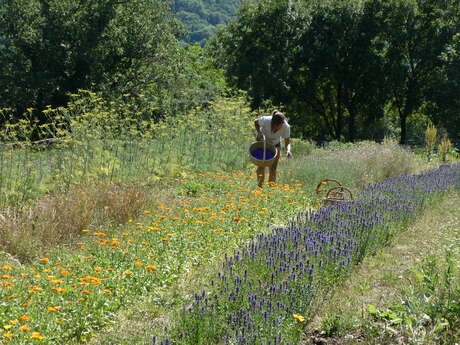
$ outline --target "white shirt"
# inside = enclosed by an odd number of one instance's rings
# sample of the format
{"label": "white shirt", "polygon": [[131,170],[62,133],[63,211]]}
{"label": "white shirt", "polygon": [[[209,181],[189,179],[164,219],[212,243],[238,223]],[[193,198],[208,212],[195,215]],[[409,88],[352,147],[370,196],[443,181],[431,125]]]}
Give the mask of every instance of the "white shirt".
{"label": "white shirt", "polygon": [[261,131],[265,136],[268,143],[275,145],[280,144],[280,138],[286,139],[290,138],[290,126],[285,120],[282,125],[282,126],[279,130],[274,133],[272,132],[271,125],[272,116],[262,116],[257,120],[260,127]]}

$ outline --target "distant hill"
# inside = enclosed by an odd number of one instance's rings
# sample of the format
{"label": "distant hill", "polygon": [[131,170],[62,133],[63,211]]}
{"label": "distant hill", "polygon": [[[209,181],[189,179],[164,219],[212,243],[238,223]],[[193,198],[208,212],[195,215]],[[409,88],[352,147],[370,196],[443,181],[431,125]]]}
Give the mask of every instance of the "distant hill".
{"label": "distant hill", "polygon": [[214,34],[218,25],[225,24],[232,18],[234,17],[240,4],[240,0],[172,0],[172,10],[185,26],[187,30],[187,33],[184,40],[190,43],[200,43],[202,46],[206,41],[206,40]]}

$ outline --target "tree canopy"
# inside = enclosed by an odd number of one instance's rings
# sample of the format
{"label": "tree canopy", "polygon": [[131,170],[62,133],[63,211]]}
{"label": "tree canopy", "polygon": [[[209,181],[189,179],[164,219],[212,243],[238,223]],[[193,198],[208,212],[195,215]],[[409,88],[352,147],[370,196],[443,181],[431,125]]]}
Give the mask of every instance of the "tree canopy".
{"label": "tree canopy", "polygon": [[241,8],[238,18],[220,31],[211,43],[219,62],[227,71],[228,80],[238,88],[246,89],[252,98],[252,105],[255,109],[267,102],[283,107],[297,126],[299,134],[320,139],[354,140],[359,139],[382,139],[386,132],[387,119],[398,120],[401,143],[407,143],[407,121],[412,115],[421,112],[447,129],[453,137],[460,137],[460,132],[450,122],[460,123],[460,108],[456,98],[446,102],[445,98],[452,93],[459,94],[458,63],[459,1],[391,0],[353,0],[331,1],[307,0],[263,0],[258,3],[247,4]]}

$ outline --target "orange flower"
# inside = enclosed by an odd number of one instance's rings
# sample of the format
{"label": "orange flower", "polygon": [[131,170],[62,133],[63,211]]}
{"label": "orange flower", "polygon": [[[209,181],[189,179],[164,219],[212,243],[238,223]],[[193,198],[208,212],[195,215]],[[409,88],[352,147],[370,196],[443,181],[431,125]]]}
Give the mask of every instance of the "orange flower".
{"label": "orange flower", "polygon": [[148,265],[145,267],[149,270],[156,270],[156,266],[152,265]]}
{"label": "orange flower", "polygon": [[56,320],[55,323],[58,324],[62,324],[62,321],[60,320]]}
{"label": "orange flower", "polygon": [[169,238],[163,238],[161,239],[164,243],[165,242],[169,241]]}
{"label": "orange flower", "polygon": [[51,289],[59,293],[63,293],[66,292],[66,289],[57,287],[52,287]]}
{"label": "orange flower", "polygon": [[39,261],[42,262],[46,263],[49,262],[49,258],[45,257],[44,258],[40,258]]}
{"label": "orange flower", "polygon": [[44,337],[38,332],[32,332],[31,338],[34,339],[42,340],[46,338]]}
{"label": "orange flower", "polygon": [[98,237],[102,237],[106,236],[106,233],[102,232],[97,232],[92,235]]}
{"label": "orange flower", "polygon": [[18,328],[20,329],[19,330],[26,332],[31,330],[30,327],[26,326],[22,326]]}
{"label": "orange flower", "polygon": [[1,267],[6,270],[11,270],[12,268],[13,267],[9,265],[5,265]]}
{"label": "orange flower", "polygon": [[19,318],[20,321],[29,321],[30,319],[30,317],[25,315],[21,316]]}
{"label": "orange flower", "polygon": [[51,306],[46,309],[49,311],[56,312],[60,310],[62,308],[58,307],[55,307]]}
{"label": "orange flower", "polygon": [[138,261],[137,261],[133,264],[136,266],[141,266],[144,264],[142,262]]}
{"label": "orange flower", "polygon": [[80,231],[86,233],[90,231],[89,229],[83,229]]}
{"label": "orange flower", "polygon": [[63,275],[67,275],[71,273],[70,272],[66,270],[62,270],[60,273]]}

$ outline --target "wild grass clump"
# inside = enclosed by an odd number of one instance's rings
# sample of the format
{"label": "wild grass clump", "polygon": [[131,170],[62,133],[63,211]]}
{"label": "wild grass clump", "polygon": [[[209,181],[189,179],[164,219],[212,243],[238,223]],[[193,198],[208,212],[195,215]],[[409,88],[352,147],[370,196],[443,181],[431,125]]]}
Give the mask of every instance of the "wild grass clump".
{"label": "wild grass clump", "polygon": [[397,176],[406,173],[414,173],[418,167],[416,156],[412,152],[407,149],[403,148],[395,141],[387,139],[381,144],[373,142],[363,142],[352,145],[313,150],[310,155],[304,156],[300,159],[290,160],[286,165],[283,177],[287,180],[294,177],[305,183],[313,185],[324,179],[329,178],[337,179],[343,184],[359,190],[363,189],[366,186],[381,181],[386,178]]}
{"label": "wild grass clump", "polygon": [[146,204],[151,204],[154,199],[161,200],[166,198],[156,195],[159,189],[151,186],[149,192],[141,185],[124,185],[112,183],[103,183],[95,185],[75,186],[65,193],[54,194],[38,199],[29,205],[4,208],[0,209],[0,250],[7,252],[23,262],[32,259],[52,247],[70,243],[82,236],[82,229],[88,228],[107,227],[125,223],[130,219],[138,217]]}

